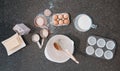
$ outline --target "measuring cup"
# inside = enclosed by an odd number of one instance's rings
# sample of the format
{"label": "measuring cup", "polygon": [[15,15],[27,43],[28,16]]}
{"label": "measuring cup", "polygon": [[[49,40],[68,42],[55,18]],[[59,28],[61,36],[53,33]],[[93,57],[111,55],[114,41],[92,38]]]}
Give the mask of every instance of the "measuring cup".
{"label": "measuring cup", "polygon": [[83,32],[85,32],[91,29],[92,28],[96,29],[97,27],[98,26],[92,23],[92,19],[86,14],[80,14],[74,19],[73,23],[74,21],[74,25],[77,30]]}

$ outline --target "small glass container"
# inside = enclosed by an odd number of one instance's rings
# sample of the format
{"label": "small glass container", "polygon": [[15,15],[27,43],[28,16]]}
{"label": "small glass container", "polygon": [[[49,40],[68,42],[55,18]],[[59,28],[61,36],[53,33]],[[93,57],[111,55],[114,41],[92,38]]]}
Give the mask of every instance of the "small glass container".
{"label": "small glass container", "polygon": [[86,53],[89,55],[92,55],[94,52],[94,48],[92,46],[88,46],[86,49]]}
{"label": "small glass container", "polygon": [[102,57],[104,52],[101,48],[97,48],[95,51],[95,55],[98,57]]}
{"label": "small glass container", "polygon": [[92,36],[90,36],[87,41],[89,45],[95,45],[96,43],[96,38]]}
{"label": "small glass container", "polygon": [[110,50],[113,50],[115,47],[115,42],[113,41],[108,41],[106,44],[106,48]]}
{"label": "small glass container", "polygon": [[106,41],[103,39],[101,38],[97,40],[97,46],[101,48],[102,48],[106,45]]}
{"label": "small glass container", "polygon": [[107,60],[108,58],[108,60],[113,58],[113,52],[109,50],[107,50],[106,52],[105,50],[104,56]]}

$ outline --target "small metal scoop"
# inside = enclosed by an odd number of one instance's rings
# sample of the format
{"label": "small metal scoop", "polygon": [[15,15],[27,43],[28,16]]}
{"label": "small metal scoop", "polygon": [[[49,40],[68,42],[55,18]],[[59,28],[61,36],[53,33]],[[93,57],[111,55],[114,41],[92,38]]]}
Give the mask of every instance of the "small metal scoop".
{"label": "small metal scoop", "polygon": [[41,46],[39,42],[40,38],[38,34],[33,34],[32,37],[32,41],[36,43],[37,43],[37,44],[41,50]]}
{"label": "small metal scoop", "polygon": [[40,31],[40,35],[42,38],[41,46],[43,46],[43,44],[46,37],[47,39],[48,34],[49,34],[47,29],[43,29]]}

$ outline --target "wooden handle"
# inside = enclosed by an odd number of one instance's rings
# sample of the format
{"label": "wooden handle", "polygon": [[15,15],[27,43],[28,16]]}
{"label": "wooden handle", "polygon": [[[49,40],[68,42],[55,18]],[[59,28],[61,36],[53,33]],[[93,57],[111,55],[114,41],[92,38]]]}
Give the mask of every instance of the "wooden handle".
{"label": "wooden handle", "polygon": [[79,64],[79,60],[78,62],[75,57],[66,49],[67,50],[64,50],[69,57],[78,64]]}

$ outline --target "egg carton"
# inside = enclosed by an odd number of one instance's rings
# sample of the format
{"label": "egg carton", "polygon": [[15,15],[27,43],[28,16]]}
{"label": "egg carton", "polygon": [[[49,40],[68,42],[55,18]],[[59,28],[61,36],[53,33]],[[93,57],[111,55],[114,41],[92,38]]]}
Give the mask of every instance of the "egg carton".
{"label": "egg carton", "polygon": [[87,40],[86,54],[96,57],[109,60],[113,58],[115,53],[116,44],[115,41],[114,41],[110,39],[105,38],[97,36],[89,36]]}
{"label": "egg carton", "polygon": [[69,14],[67,13],[55,13],[57,14],[53,14],[52,19],[52,25],[57,26],[62,26],[70,24]]}

